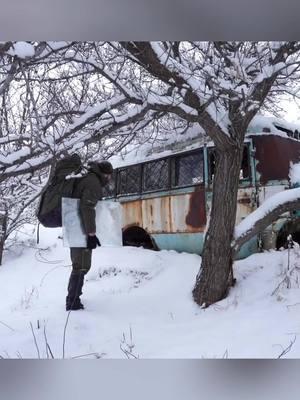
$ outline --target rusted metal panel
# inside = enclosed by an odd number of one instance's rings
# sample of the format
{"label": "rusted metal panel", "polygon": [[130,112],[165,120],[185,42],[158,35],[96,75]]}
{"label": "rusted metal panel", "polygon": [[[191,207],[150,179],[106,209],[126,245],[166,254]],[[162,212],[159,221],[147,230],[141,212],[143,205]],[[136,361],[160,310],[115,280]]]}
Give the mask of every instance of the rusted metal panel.
{"label": "rusted metal panel", "polygon": [[121,202],[122,208],[122,222],[123,228],[127,228],[131,226],[141,226],[142,220],[142,213],[141,200],[137,200],[135,201],[125,202]]}
{"label": "rusted metal panel", "polygon": [[[255,188],[251,187],[245,187],[247,188],[242,188],[238,189],[237,201],[236,224],[237,224],[243,219],[247,216],[253,211],[254,211],[256,207],[255,200]],[[209,211],[211,209],[212,199],[212,194],[210,190],[208,193],[207,191],[207,207]]]}
{"label": "rusted metal panel", "polygon": [[172,215],[170,205],[171,200],[170,196],[166,196],[162,197],[157,197],[155,198],[142,200],[142,216],[143,226],[149,233],[158,232],[171,232],[171,227]]}
{"label": "rusted metal panel", "polygon": [[257,162],[256,168],[259,176],[259,182],[263,185],[272,180],[287,180],[289,174],[290,162],[300,162],[300,142],[289,138],[282,137],[278,135],[259,135],[255,136],[253,135],[252,137],[255,148],[255,158]]}
{"label": "rusted metal panel", "polygon": [[237,224],[248,215],[255,209],[255,189],[253,188],[243,188],[238,190],[237,204],[237,208],[236,223]]}
{"label": "rusted metal panel", "polygon": [[191,194],[189,202],[189,212],[186,217],[186,223],[191,229],[195,229],[204,228],[206,224],[205,197],[205,191],[204,187],[200,187],[202,186],[196,188],[195,192]]}
{"label": "rusted metal panel", "polygon": [[146,199],[125,202],[121,202],[123,211],[123,227],[126,228],[134,225],[142,227],[149,233],[174,233],[185,232],[190,233],[203,231],[206,223],[205,204],[205,198],[204,187],[195,192],[189,193],[155,197]]}

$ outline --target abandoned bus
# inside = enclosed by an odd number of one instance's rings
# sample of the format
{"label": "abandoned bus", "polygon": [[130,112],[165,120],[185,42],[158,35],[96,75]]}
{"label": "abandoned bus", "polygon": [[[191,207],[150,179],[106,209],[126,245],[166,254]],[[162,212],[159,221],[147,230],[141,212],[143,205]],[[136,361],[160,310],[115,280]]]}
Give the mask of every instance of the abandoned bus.
{"label": "abandoned bus", "polygon": [[[114,189],[106,197],[120,201],[122,207],[123,229],[123,245],[142,246],[149,249],[164,249],[201,254],[205,230],[211,204],[214,169],[214,145],[203,138],[190,140],[189,144],[173,145],[171,149],[165,148],[161,151],[152,152],[140,162],[123,164],[115,170]],[[257,208],[263,201],[272,195],[289,187],[289,170],[291,162],[295,163],[300,161],[300,136],[297,130],[293,130],[278,120],[260,118],[264,123],[252,124],[246,136],[240,175],[236,224]],[[262,248],[267,249],[281,247],[288,233],[297,233],[298,229],[293,220],[293,215],[283,217],[263,232],[259,238],[253,238],[241,248],[238,258],[246,257]]]}

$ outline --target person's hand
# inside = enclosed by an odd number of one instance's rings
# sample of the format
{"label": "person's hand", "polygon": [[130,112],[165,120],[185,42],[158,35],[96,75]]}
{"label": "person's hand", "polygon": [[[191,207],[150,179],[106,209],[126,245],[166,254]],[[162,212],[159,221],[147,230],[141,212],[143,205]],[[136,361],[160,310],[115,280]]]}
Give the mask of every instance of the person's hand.
{"label": "person's hand", "polygon": [[95,249],[98,246],[96,245],[101,246],[100,242],[97,236],[95,234],[93,235],[88,235],[87,238],[87,248],[91,250]]}

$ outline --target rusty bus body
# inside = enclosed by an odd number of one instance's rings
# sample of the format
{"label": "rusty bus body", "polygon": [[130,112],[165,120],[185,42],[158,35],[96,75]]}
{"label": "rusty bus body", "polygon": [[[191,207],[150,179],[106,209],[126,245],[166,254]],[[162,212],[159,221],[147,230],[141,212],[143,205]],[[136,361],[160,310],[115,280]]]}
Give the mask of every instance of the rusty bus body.
{"label": "rusty bus body", "polygon": [[[175,151],[168,155],[162,155],[156,154],[154,158],[146,159],[139,163],[123,166],[116,169],[116,182],[113,197],[122,204],[123,220],[123,239],[124,245],[142,246],[149,248],[174,250],[201,254],[205,230],[208,218],[212,195],[212,186],[214,162],[213,157],[213,148],[210,144],[198,143],[189,148]],[[238,193],[238,204],[236,220],[236,224],[254,210],[266,199],[270,196],[289,187],[289,170],[291,162],[300,162],[300,141],[294,137],[294,132],[278,134],[278,129],[276,133],[266,132],[248,134],[246,138],[243,161],[241,168],[241,178]],[[244,245],[239,254],[239,258],[243,258],[257,251],[260,244],[265,248],[275,247],[287,221],[286,215],[263,232],[260,238],[254,238]]]}

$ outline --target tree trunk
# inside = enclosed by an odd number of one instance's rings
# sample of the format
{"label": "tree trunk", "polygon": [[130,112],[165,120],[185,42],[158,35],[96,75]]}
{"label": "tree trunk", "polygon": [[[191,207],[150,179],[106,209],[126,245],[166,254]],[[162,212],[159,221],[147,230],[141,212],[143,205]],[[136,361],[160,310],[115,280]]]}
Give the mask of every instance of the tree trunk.
{"label": "tree trunk", "polygon": [[237,146],[224,150],[216,149],[216,167],[213,185],[213,193],[210,223],[205,238],[202,256],[202,264],[196,279],[196,283],[193,292],[193,296],[196,303],[204,307],[206,307],[224,298],[233,282],[232,265],[233,261],[231,243],[233,236],[236,217],[237,201],[237,195],[242,154],[242,146]]}
{"label": "tree trunk", "polygon": [[7,212],[3,211],[0,210],[0,266],[2,265],[2,261],[3,255],[4,245],[6,236],[7,222]]}

